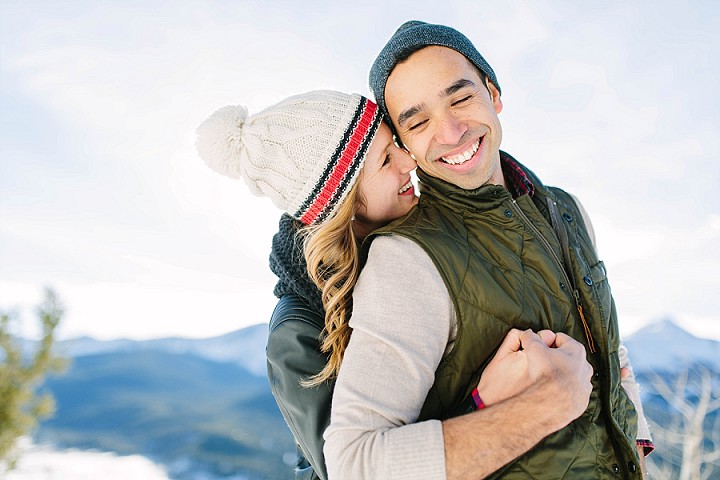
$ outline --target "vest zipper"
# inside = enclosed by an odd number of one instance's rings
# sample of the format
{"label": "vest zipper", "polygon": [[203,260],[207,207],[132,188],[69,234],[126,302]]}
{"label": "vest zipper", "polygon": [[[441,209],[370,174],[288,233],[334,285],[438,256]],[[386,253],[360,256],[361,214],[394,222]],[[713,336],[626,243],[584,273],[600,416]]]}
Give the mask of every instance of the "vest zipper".
{"label": "vest zipper", "polygon": [[596,351],[591,331],[585,318],[579,292],[575,287],[575,283],[571,281],[568,273],[549,242],[545,237],[526,215],[517,203],[516,199],[512,199],[512,206],[524,221],[531,229],[540,240],[555,262],[561,273],[568,287],[573,289],[572,295],[584,329],[584,331],[590,352],[594,354]]}

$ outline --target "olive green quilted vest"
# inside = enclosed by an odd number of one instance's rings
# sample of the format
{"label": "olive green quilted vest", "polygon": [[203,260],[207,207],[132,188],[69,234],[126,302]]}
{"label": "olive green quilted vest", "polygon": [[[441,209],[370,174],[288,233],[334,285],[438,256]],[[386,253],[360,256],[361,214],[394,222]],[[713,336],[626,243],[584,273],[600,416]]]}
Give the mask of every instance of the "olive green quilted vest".
{"label": "olive green quilted vest", "polygon": [[[436,372],[435,381],[424,403],[419,420],[445,418],[476,386],[481,373],[510,329],[548,329],[570,335],[584,345],[595,372],[589,406],[584,414],[565,428],[547,437],[532,450],[493,474],[488,478],[521,479],[573,479],[640,478],[635,440],[637,419],[634,407],[621,387],[618,353],[619,337],[615,308],[603,263],[598,258],[580,213],[571,197],[560,189],[544,186],[532,173],[522,167],[535,186],[535,194],[513,198],[503,186],[486,185],[469,192],[418,171],[424,188],[418,206],[405,217],[378,231],[373,235],[401,235],[414,241],[426,251],[441,274],[453,302],[458,323],[457,337],[451,352],[444,357]],[[556,204],[555,219],[558,230],[554,230],[547,198]],[[582,307],[585,323],[581,318],[578,305]],[[565,238],[564,247],[557,232]]]}

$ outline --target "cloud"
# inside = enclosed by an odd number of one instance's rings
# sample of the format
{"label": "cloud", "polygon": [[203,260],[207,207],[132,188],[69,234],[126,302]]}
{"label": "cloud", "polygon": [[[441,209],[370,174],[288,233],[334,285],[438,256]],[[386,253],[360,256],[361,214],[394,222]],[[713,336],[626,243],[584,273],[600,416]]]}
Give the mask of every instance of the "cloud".
{"label": "cloud", "polygon": [[[267,256],[280,212],[266,199],[251,196],[244,186],[209,171],[197,157],[193,145],[195,127],[217,107],[242,102],[254,112],[291,94],[315,88],[330,88],[367,93],[366,73],[376,53],[398,25],[410,17],[450,24],[467,33],[495,68],[503,88],[504,148],[535,170],[548,184],[561,185],[579,196],[591,214],[623,313],[640,316],[671,311],[706,316],[720,307],[707,288],[716,288],[717,264],[711,256],[720,246],[709,219],[720,213],[713,199],[720,195],[720,141],[717,136],[720,101],[710,94],[720,76],[714,23],[718,7],[714,2],[697,2],[680,10],[670,1],[558,6],[552,2],[452,2],[448,5],[397,2],[391,6],[373,0],[350,6],[335,2],[165,2],[107,4],[83,1],[61,6],[52,2],[2,4],[0,19],[0,95],[2,102],[0,228],[0,278],[8,288],[0,289],[0,305],[29,302],[28,292],[50,281],[68,297],[67,332],[146,337],[150,332],[205,336],[196,326],[205,304],[213,328],[235,328],[269,319],[274,278],[267,269]],[[102,314],[109,304],[116,311]]]}

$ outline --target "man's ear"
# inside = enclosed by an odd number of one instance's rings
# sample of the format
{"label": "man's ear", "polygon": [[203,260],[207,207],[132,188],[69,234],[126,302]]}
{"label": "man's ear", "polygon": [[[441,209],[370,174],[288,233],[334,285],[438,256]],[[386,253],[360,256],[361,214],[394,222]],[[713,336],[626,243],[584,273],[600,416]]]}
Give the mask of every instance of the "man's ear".
{"label": "man's ear", "polygon": [[492,101],[496,114],[498,114],[502,111],[503,105],[501,98],[500,93],[494,84],[486,77],[485,79],[486,85],[490,94]]}

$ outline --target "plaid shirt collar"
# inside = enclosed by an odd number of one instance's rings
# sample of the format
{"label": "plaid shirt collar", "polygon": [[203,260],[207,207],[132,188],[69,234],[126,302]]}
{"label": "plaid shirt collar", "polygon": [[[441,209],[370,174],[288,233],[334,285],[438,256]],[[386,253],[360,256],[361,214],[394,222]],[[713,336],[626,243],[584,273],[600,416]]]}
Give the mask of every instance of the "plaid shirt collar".
{"label": "plaid shirt collar", "polygon": [[528,176],[518,163],[509,155],[501,151],[500,153],[501,161],[501,165],[508,189],[513,197],[516,198],[526,194],[532,197],[536,189]]}

